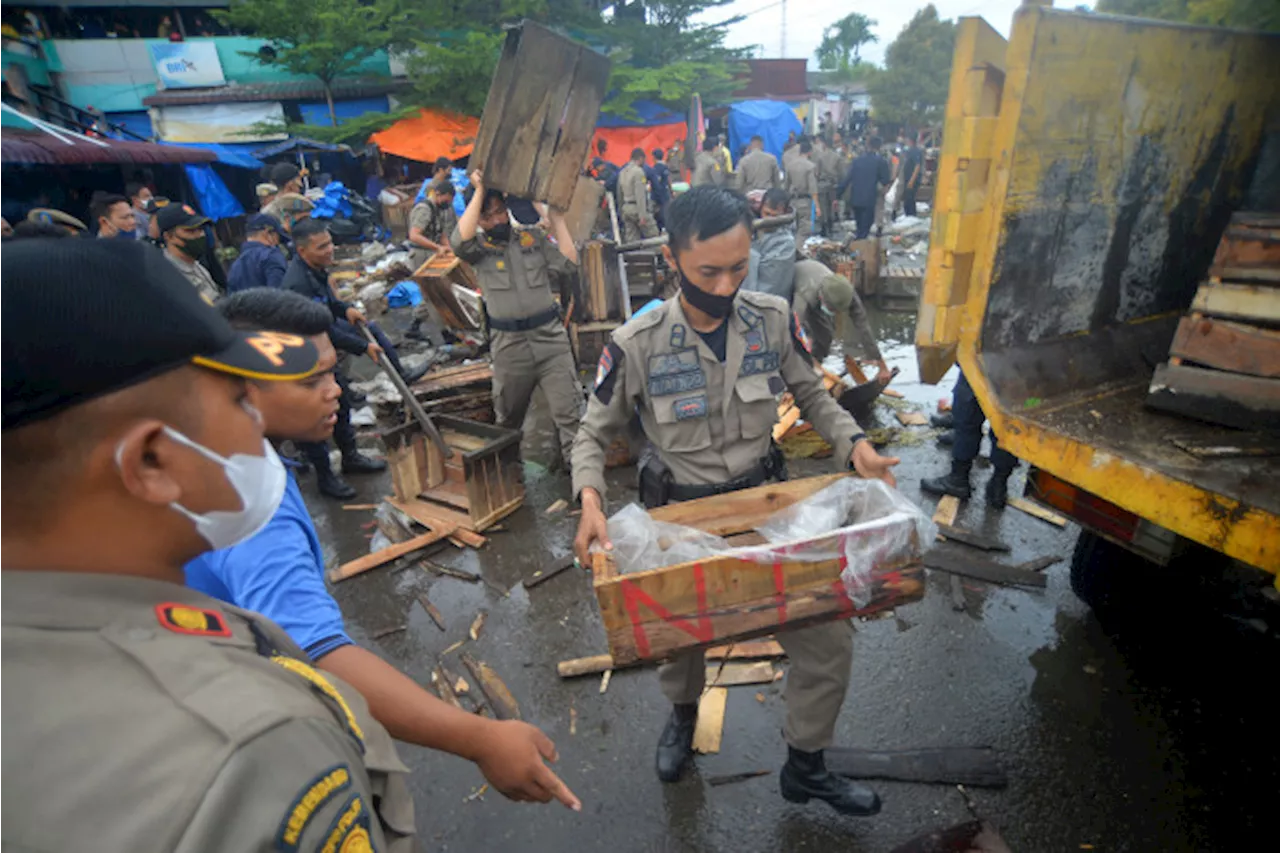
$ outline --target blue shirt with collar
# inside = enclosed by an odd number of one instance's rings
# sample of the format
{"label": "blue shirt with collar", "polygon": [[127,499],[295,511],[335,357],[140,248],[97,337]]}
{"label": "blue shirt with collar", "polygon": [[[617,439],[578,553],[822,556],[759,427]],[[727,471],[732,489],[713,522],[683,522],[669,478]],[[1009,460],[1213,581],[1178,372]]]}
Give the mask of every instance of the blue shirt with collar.
{"label": "blue shirt with collar", "polygon": [[228,273],[227,293],[232,293],[252,288],[263,287],[280,288],[287,268],[285,256],[280,250],[252,240],[246,240],[240,250],[240,254],[233,263]]}
{"label": "blue shirt with collar", "polygon": [[313,523],[295,479],[290,474],[280,507],[265,527],[253,537],[233,547],[203,554],[185,565],[186,582],[189,587],[244,609],[259,612],[279,625],[315,661],[341,647],[355,643],[346,632],[340,609],[325,585],[323,553]]}

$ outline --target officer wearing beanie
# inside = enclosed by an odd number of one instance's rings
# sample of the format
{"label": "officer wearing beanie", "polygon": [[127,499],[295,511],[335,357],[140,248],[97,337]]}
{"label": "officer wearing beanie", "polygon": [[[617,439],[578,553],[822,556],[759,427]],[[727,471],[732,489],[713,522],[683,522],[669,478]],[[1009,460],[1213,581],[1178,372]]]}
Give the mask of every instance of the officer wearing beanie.
{"label": "officer wearing beanie", "polygon": [[[657,454],[641,470],[640,496],[648,508],[752,487],[782,475],[780,456],[771,439],[779,396],[789,389],[807,419],[835,449],[835,459],[848,462],[865,477],[895,482],[890,468],[899,460],[879,456],[853,419],[825,392],[798,322],[783,298],[739,289],[748,271],[752,218],[747,199],[737,192],[704,184],[677,198],[669,207],[667,261],[680,275],[680,293],[616,330],[599,362],[596,384],[573,448],[572,468],[575,493],[583,509],[574,551],[584,562],[593,543],[610,550],[603,504],[605,449],[636,413]],[[852,628],[846,619],[778,633],[777,638],[792,660],[786,690],[788,760],[781,774],[781,794],[793,803],[821,798],[845,815],[871,815],[881,808],[877,795],[869,788],[827,772],[823,758],[848,687],[852,654]],[[680,655],[659,669],[660,687],[675,706],[657,745],[656,768],[662,782],[675,782],[690,757],[698,702],[706,681],[703,652]]]}
{"label": "officer wearing beanie", "polygon": [[247,380],[303,380],[317,369],[318,352],[306,338],[267,331],[234,331],[153,248],[131,241],[33,239],[6,246],[1,285],[4,295],[0,357],[3,379],[0,532],[3,665],[2,756],[6,785],[0,847],[6,850],[112,850],[229,851],[406,850],[412,846],[412,803],[393,744],[356,691],[311,667],[304,652],[268,619],[224,604],[183,586],[183,565],[201,553],[243,542],[265,526],[282,499],[286,474],[263,434],[262,418],[248,402]]}
{"label": "officer wearing beanie", "polygon": [[876,362],[878,370],[888,372],[871,329],[866,311],[852,284],[846,277],[834,273],[822,263],[814,260],[796,261],[792,307],[809,336],[813,355],[820,362],[826,359],[838,330],[837,320],[845,316],[852,324],[852,333],[862,357]]}

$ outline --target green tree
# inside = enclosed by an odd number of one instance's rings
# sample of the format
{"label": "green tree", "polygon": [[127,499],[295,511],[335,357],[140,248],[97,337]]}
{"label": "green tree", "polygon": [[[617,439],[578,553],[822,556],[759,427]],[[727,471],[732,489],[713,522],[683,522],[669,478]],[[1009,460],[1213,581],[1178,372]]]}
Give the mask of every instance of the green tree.
{"label": "green tree", "polygon": [[1280,3],[1275,0],[1099,0],[1096,11],[1108,13],[1160,19],[1164,20],[1269,31],[1280,31]]}
{"label": "green tree", "polygon": [[213,13],[221,22],[264,39],[270,48],[250,54],[257,62],[293,73],[317,78],[322,84],[333,126],[338,125],[331,88],[338,78],[351,75],[372,55],[387,48],[397,24],[403,17],[398,0],[232,0],[228,11]]}
{"label": "green tree", "polygon": [[869,84],[874,117],[881,123],[902,127],[920,128],[940,122],[947,97],[955,36],[955,25],[951,20],[939,20],[936,8],[931,4],[917,12],[887,49],[884,69],[873,76]]}
{"label": "green tree", "polygon": [[822,71],[837,71],[847,73],[849,69],[860,64],[860,50],[863,45],[878,42],[878,37],[870,30],[877,22],[857,12],[850,14],[829,26],[824,30],[822,42],[815,53]]}

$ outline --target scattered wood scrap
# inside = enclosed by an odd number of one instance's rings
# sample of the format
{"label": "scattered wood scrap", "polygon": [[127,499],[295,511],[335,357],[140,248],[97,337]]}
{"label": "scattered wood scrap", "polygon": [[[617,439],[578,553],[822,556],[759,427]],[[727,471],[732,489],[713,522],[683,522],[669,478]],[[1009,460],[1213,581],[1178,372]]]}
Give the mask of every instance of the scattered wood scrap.
{"label": "scattered wood scrap", "polygon": [[481,579],[480,575],[471,571],[443,565],[427,560],[422,560],[419,564],[424,570],[438,576],[446,576],[472,583],[478,583]]}
{"label": "scattered wood scrap", "polygon": [[407,624],[399,624],[386,627],[376,630],[370,635],[372,639],[376,640],[381,639],[387,636],[407,630]]}
{"label": "scattered wood scrap", "polygon": [[445,539],[453,532],[453,528],[444,527],[393,545],[344,564],[329,572],[329,581],[339,582],[377,567],[403,556]]}
{"label": "scattered wood scrap", "polygon": [[770,775],[772,770],[754,770],[731,774],[713,776],[707,777],[706,781],[710,786],[715,787],[736,783],[759,777]]}
{"label": "scattered wood scrap", "polygon": [[469,694],[470,690],[470,686],[466,680],[460,676],[458,676],[452,686],[454,693],[460,696]]}
{"label": "scattered wood scrap", "polygon": [[776,658],[787,656],[785,652],[777,641],[769,639],[739,642],[729,645],[712,647],[706,651],[706,659],[711,660],[717,660],[726,658],[735,659]]}
{"label": "scattered wood scrap", "polygon": [[1008,498],[1007,504],[1039,519],[1063,528],[1067,522],[1067,518],[1043,506],[1028,499],[1020,497]]}
{"label": "scattered wood scrap", "polygon": [[481,610],[477,615],[471,625],[468,633],[472,641],[478,640],[487,618],[487,611]]}
{"label": "scattered wood scrap", "polygon": [[433,671],[432,676],[432,680],[441,699],[456,708],[462,709],[462,705],[453,689],[448,677],[441,666],[437,666]]}
{"label": "scattered wood scrap", "polygon": [[913,411],[909,412],[897,411],[895,416],[903,426],[924,426],[928,425],[928,418],[922,413]]}
{"label": "scattered wood scrap", "polygon": [[777,674],[770,660],[755,662],[725,662],[716,667],[707,667],[706,684],[723,687],[767,683],[773,682]]}
{"label": "scattered wood scrap", "polygon": [[946,495],[939,500],[932,519],[935,524],[944,525],[954,525],[959,509],[959,499],[952,495]]}
{"label": "scattered wood scrap", "polygon": [[985,551],[1010,551],[1009,546],[991,537],[955,526],[949,523],[939,523],[935,521],[940,534],[947,539],[956,541]]}
{"label": "scattered wood scrap", "polygon": [[1016,585],[1043,588],[1047,585],[1045,576],[1037,572],[1027,571],[995,562],[985,557],[948,548],[934,548],[923,555],[922,562],[928,568],[1004,585]]}
{"label": "scattered wood scrap", "polygon": [[599,693],[603,695],[607,690],[610,683],[613,669],[605,670],[602,676],[599,688]]}
{"label": "scattered wood scrap", "polygon": [[469,547],[480,549],[486,544],[487,538],[469,528],[470,518],[464,513],[436,504],[432,504],[419,500],[411,500],[403,501],[393,497],[387,497],[385,502],[417,523],[434,530],[452,525],[455,529],[450,533],[450,537]]}
{"label": "scattered wood scrap", "polygon": [[558,675],[562,678],[569,678],[600,673],[615,668],[613,657],[609,653],[567,660],[559,662],[557,666]]}
{"label": "scattered wood scrap", "polygon": [[514,697],[504,683],[488,664],[476,660],[464,652],[459,659],[471,674],[489,703],[496,717],[502,720],[521,719],[519,707]]}
{"label": "scattered wood scrap", "polygon": [[998,762],[996,751],[988,747],[945,747],[897,750],[868,750],[830,746],[825,752],[826,765],[831,772],[851,778],[951,784],[965,784],[980,787],[1002,788],[1008,785],[1008,776]]}
{"label": "scattered wood scrap", "polygon": [[712,754],[720,752],[728,690],[723,687],[711,687],[704,692],[699,703],[697,722],[694,734],[692,747],[695,752],[702,754]]}
{"label": "scattered wood scrap", "polygon": [[417,599],[432,620],[441,631],[446,631],[447,629],[444,619],[441,613],[429,599],[425,593],[417,595]]}
{"label": "scattered wood scrap", "polygon": [[345,511],[357,511],[376,510],[378,505],[376,504],[351,504],[343,505],[342,508]]}
{"label": "scattered wood scrap", "polygon": [[522,581],[527,590],[532,588],[556,576],[570,568],[575,564],[575,557],[571,554],[556,562],[547,568],[536,571],[531,577]]}
{"label": "scattered wood scrap", "polygon": [[1054,555],[1035,558],[1013,567],[1023,571],[1042,571],[1050,566],[1063,561],[1063,557]]}
{"label": "scattered wood scrap", "polygon": [[568,508],[568,502],[563,498],[557,500],[546,508],[544,512],[547,516],[558,514]]}

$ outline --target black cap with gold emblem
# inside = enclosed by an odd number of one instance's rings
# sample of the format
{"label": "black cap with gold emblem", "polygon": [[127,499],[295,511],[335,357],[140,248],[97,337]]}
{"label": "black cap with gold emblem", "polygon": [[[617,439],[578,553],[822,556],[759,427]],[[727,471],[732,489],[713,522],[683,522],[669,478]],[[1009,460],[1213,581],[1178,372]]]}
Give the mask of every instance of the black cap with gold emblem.
{"label": "black cap with gold emblem", "polygon": [[148,379],[187,364],[254,379],[295,380],[313,373],[319,354],[306,338],[276,333],[234,330],[155,247],[136,241],[47,239],[22,241],[6,246],[0,284],[3,302],[0,317],[0,372],[3,376],[3,428],[7,430],[48,417],[71,406]]}

